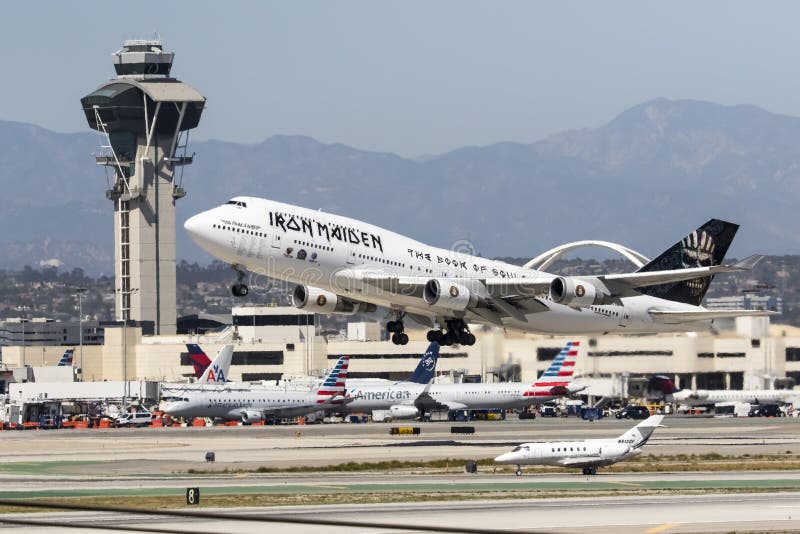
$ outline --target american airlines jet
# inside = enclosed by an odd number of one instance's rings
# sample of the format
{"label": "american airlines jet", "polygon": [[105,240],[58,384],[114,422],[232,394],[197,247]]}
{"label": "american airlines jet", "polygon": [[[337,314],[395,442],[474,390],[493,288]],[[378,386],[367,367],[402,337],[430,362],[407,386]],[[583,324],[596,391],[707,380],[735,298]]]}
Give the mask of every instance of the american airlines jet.
{"label": "american airlines jet", "polygon": [[421,417],[433,410],[479,410],[523,408],[581,391],[584,387],[572,383],[579,342],[569,342],[554,359],[546,371],[533,383],[514,382],[476,383],[415,384],[410,382],[399,382],[394,384],[349,388],[348,393],[353,400],[347,407],[350,412],[386,410],[396,419]]}
{"label": "american airlines jet", "polygon": [[410,319],[430,328],[427,339],[445,345],[474,345],[476,337],[468,330],[468,323],[484,323],[519,331],[561,334],[583,334],[617,332],[645,333],[709,329],[712,319],[749,315],[765,315],[769,312],[750,310],[707,310],[700,305],[714,274],[750,269],[760,258],[754,256],[732,265],[721,264],[739,225],[712,219],[634,273],[593,276],[560,276],[484,258],[433,247],[391,231],[350,218],[254,197],[236,197],[220,206],[191,217],[184,225],[191,238],[204,250],[233,266],[239,276],[231,291],[236,296],[247,295],[246,272],[250,271],[296,284],[292,295],[294,306],[311,312],[347,314],[375,311],[379,305],[389,309],[393,319],[386,324],[395,344],[406,345],[405,320]]}
{"label": "american airlines jet", "polygon": [[180,397],[171,397],[169,402],[164,408],[164,412],[172,416],[188,418],[202,417],[239,420],[245,423],[259,422],[268,417],[280,418],[300,416],[323,410],[340,409],[350,400],[345,397],[345,384],[348,368],[349,356],[341,356],[321,386],[310,392],[284,391],[264,388],[225,386],[208,386],[198,389],[186,389],[180,392]]}

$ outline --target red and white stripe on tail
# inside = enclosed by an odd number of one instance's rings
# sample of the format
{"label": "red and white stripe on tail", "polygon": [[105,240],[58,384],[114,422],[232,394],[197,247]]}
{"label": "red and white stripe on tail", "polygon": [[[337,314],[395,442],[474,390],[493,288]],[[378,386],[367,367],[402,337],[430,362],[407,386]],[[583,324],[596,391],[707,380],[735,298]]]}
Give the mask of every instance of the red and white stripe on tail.
{"label": "red and white stripe on tail", "polygon": [[574,369],[580,343],[578,340],[572,342],[568,342],[556,357],[546,371],[534,382],[529,390],[524,393],[524,396],[529,397],[561,396],[570,394],[568,387],[574,375]]}
{"label": "red and white stripe on tail", "polygon": [[316,393],[316,404],[331,402],[335,397],[344,398],[345,394],[345,386],[350,356],[341,356],[334,367]]}

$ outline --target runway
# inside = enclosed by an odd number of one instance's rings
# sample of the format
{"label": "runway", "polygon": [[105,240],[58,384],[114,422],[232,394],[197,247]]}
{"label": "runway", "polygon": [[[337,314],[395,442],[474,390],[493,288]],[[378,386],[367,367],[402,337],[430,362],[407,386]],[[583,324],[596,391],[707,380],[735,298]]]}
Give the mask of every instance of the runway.
{"label": "runway", "polygon": [[[481,526],[488,531],[527,532],[543,532],[642,533],[729,532],[735,530],[764,531],[770,530],[787,531],[800,529],[800,494],[756,494],[676,496],[593,498],[451,502],[434,502],[367,505],[308,506],[265,509],[242,508],[223,511],[241,518],[256,516],[355,521],[367,523],[388,523],[402,527],[398,530],[365,526],[361,528],[270,523],[228,520],[190,519],[172,519],[129,514],[111,517],[94,512],[35,514],[11,514],[3,517],[46,519],[55,523],[83,523],[98,527],[106,525],[133,524],[143,527],[180,529],[197,534],[208,532],[262,533],[269,528],[291,529],[295,534],[317,534],[335,532],[367,533],[418,532],[414,525],[445,526],[457,529]],[[64,528],[4,526],[25,534],[75,531]]]}
{"label": "runway", "polygon": [[[0,461],[0,499],[39,500],[68,499],[72,502],[148,502],[150,506],[183,507],[186,488],[200,487],[202,504],[189,510],[220,510],[240,517],[255,514],[283,514],[307,518],[324,517],[405,525],[404,532],[415,532],[413,525],[480,527],[514,531],[583,532],[702,532],[763,529],[800,529],[800,478],[795,470],[738,471],[734,462],[727,471],[614,473],[584,476],[571,469],[548,474],[531,471],[520,477],[484,464],[476,475],[463,472],[463,459],[489,458],[523,441],[617,436],[635,424],[631,421],[606,420],[590,423],[568,418],[474,422],[475,435],[450,435],[450,423],[414,424],[422,429],[420,436],[390,436],[388,424],[346,424],[309,426],[124,429],[3,432],[4,453]],[[800,466],[800,419],[718,419],[668,418],[644,449],[653,459],[676,454],[781,455]],[[113,519],[95,512],[51,512],[0,516],[32,518],[74,525],[86,520],[93,526],[116,524],[183,529],[194,534],[205,532],[263,532],[265,525],[212,520],[149,518],[129,514]],[[377,469],[367,472],[234,473],[192,474],[190,470],[250,470],[260,467],[322,466],[352,461],[421,460],[455,458],[445,469]],[[303,525],[291,527],[293,532],[390,532],[385,529]],[[15,532],[67,532],[75,529],[15,526]],[[203,460],[207,450],[216,452],[217,462],[209,465]]]}

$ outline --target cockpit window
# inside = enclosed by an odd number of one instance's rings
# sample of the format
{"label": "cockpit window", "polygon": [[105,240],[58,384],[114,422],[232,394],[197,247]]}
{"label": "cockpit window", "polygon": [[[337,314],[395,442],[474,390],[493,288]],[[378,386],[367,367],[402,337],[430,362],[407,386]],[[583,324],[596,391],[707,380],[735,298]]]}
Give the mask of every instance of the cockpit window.
{"label": "cockpit window", "polygon": [[247,206],[245,202],[241,201],[234,200],[230,200],[225,204],[235,205],[237,206],[246,208]]}

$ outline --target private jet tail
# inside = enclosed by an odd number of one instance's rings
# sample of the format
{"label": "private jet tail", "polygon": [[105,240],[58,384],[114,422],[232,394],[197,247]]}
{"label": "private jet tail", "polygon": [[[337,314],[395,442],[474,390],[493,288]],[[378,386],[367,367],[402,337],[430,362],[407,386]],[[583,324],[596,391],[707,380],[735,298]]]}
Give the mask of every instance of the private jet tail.
{"label": "private jet tail", "polygon": [[62,356],[59,362],[58,361],[58,366],[73,366],[73,361],[74,349],[67,349]]}
{"label": "private jet tail", "polygon": [[647,442],[654,431],[660,424],[664,417],[663,415],[653,415],[641,422],[617,438],[618,443],[626,444],[630,445],[631,449],[639,449]]}
{"label": "private jet tail", "polygon": [[233,351],[233,345],[228,344],[223,347],[209,364],[199,381],[203,383],[223,383],[228,381],[227,377],[229,374]]}
{"label": "private jet tail", "polygon": [[[738,229],[739,225],[716,219],[712,219],[685,237],[655,259],[642,267],[638,272],[651,272],[720,265]],[[642,294],[693,305],[700,305],[714,276],[708,276],[684,281],[640,288]]]}
{"label": "private jet tail", "polygon": [[420,360],[418,365],[413,373],[409,377],[406,381],[421,384],[427,384],[435,377],[435,371],[438,360],[440,347],[439,343],[434,341],[430,345]]}
{"label": "private jet tail", "polygon": [[210,365],[211,361],[199,345],[193,344],[186,344],[188,351],[188,358],[194,368],[195,378],[199,379],[203,377],[204,372],[208,367]]}
{"label": "private jet tail", "polygon": [[325,380],[315,393],[316,397],[316,403],[319,404],[329,403],[338,399],[344,399],[346,386],[346,380],[348,369],[350,356],[341,356]]}
{"label": "private jet tail", "polygon": [[537,380],[532,385],[531,390],[524,393],[524,396],[563,396],[571,394],[573,392],[570,387],[574,373],[574,369],[578,353],[579,341],[573,341],[566,344],[555,358],[551,364]]}

